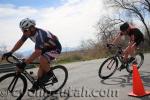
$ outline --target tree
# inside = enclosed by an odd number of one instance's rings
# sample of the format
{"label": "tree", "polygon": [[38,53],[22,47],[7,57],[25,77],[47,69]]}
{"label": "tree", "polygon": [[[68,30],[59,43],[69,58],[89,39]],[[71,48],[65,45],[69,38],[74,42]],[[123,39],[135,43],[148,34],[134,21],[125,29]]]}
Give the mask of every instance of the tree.
{"label": "tree", "polygon": [[150,0],[139,0],[139,2],[143,5],[144,9],[146,9],[150,14]]}
{"label": "tree", "polygon": [[117,19],[112,18],[107,16],[108,17],[104,16],[101,18],[100,19],[97,24],[97,28],[98,32],[97,34],[97,38],[100,44],[101,41],[103,44],[109,43],[107,42],[110,41],[114,36],[114,34],[115,36],[117,32],[118,34],[118,27],[120,23],[125,22],[123,20],[119,18]]}
{"label": "tree", "polygon": [[145,13],[148,13],[143,9],[149,9],[150,5],[149,7],[150,1],[149,0],[145,0],[145,2],[142,2],[144,3],[137,1],[139,0],[111,0],[112,6],[113,7],[122,8],[120,9],[126,10],[127,13],[130,13],[139,19],[143,24],[146,30],[147,35],[149,39],[148,38],[149,45],[150,43],[150,32],[148,28],[148,26],[145,20],[145,15],[144,17]]}

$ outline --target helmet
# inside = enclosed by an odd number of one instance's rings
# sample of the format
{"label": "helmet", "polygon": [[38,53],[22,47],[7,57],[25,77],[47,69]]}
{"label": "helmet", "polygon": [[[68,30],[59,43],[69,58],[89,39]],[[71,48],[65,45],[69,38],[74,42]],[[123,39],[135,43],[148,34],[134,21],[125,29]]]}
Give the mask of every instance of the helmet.
{"label": "helmet", "polygon": [[125,31],[129,28],[129,24],[126,22],[120,26],[120,31]]}
{"label": "helmet", "polygon": [[27,18],[21,20],[19,25],[22,30],[25,29],[27,29],[31,26],[35,26],[36,24],[34,20]]}

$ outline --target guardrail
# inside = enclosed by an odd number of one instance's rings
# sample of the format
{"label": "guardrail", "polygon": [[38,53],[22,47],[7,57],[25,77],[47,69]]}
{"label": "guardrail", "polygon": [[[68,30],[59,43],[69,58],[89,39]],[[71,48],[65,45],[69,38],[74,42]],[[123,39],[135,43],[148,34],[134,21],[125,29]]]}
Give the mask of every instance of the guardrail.
{"label": "guardrail", "polygon": [[[15,64],[0,64],[0,73],[11,72],[16,70],[16,68]],[[30,64],[26,66],[26,69],[34,68],[36,66],[34,64]]]}

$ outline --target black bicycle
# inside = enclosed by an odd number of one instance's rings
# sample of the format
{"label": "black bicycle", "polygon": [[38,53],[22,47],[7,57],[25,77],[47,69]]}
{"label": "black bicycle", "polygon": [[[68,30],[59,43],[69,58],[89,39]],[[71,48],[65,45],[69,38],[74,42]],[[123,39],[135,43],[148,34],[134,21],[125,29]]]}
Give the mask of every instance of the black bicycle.
{"label": "black bicycle", "polygon": [[[122,55],[123,51],[121,46],[119,46],[111,44],[106,44],[108,45],[107,48],[108,46],[110,51],[112,48],[115,48],[115,52],[114,55],[106,59],[100,66],[99,71],[98,73],[100,78],[105,79],[109,78],[111,76],[115,73],[117,69],[121,71],[122,69],[126,69],[129,73],[133,73],[132,72],[133,69],[131,65],[134,63],[137,63],[137,68],[139,69],[142,65],[144,61],[144,57],[143,53],[139,52],[136,52],[135,56],[133,57],[135,58],[131,57],[127,59],[130,59],[126,62],[124,61]],[[119,68],[118,69],[119,63],[117,62],[119,62],[120,60],[121,64]]]}
{"label": "black bicycle", "polygon": [[[21,100],[21,99],[24,95],[26,92],[28,85],[27,78],[29,82],[31,82],[32,86],[33,84],[36,80],[36,79],[31,76],[30,73],[28,73],[25,69],[23,70],[18,72],[18,71],[10,73],[7,74],[2,76],[1,78],[0,76],[0,92],[2,93],[0,93],[2,100],[4,97],[4,100],[11,100],[13,98],[17,100]],[[60,65],[55,65],[57,66],[51,67],[51,71],[52,70],[54,74],[52,78],[50,78],[49,82],[48,82],[44,84],[39,86],[41,91],[42,89],[44,92],[45,93],[49,94],[53,95],[52,94],[57,92],[61,89],[62,89],[66,82],[68,78],[68,72],[66,68],[64,66]],[[15,65],[18,63],[22,62],[23,60],[18,58],[13,55],[10,57],[6,59],[9,63],[11,63]],[[54,77],[59,81],[55,82],[52,81]],[[13,59],[11,58],[15,59],[13,61],[15,62],[10,61],[10,58]],[[31,63],[34,64],[40,64],[38,63]]]}

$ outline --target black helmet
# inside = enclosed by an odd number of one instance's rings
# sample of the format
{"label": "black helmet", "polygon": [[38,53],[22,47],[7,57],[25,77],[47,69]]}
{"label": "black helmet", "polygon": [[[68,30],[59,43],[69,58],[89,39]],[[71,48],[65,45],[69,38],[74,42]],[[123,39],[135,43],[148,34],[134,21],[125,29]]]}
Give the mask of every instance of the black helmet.
{"label": "black helmet", "polygon": [[129,24],[127,22],[123,23],[120,27],[120,31],[122,31],[122,32],[127,30],[129,28]]}

